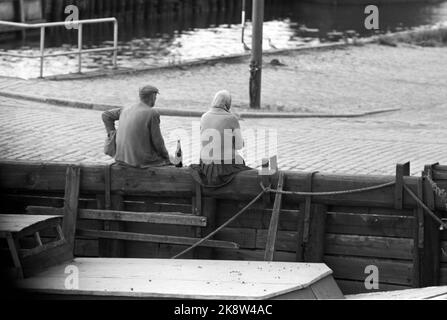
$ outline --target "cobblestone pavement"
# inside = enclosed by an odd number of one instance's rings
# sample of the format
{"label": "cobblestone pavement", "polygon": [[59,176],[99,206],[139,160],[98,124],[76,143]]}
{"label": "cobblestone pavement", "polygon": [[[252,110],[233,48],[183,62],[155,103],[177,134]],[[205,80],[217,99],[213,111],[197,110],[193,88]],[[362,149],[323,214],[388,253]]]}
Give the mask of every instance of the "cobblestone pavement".
{"label": "cobblestone pavement", "polygon": [[[407,110],[424,110],[430,112],[432,107],[447,102],[447,48],[427,48],[402,45],[396,48],[371,44],[363,46],[329,50],[292,52],[286,54],[265,56],[265,63],[263,73],[263,102],[273,110],[293,110],[303,112],[319,112],[340,113],[370,111],[376,109],[401,108]],[[135,101],[139,87],[144,84],[153,84],[159,87],[161,93],[157,106],[165,108],[206,110],[216,92],[222,89],[229,89],[233,94],[234,104],[238,106],[246,106],[248,101],[249,62],[247,58],[230,62],[222,62],[199,66],[168,69],[129,75],[118,75],[102,78],[65,81],[35,80],[17,80],[0,77],[0,90],[56,98],[62,98],[87,102],[126,105]],[[276,57],[284,66],[272,66],[269,62]]]}
{"label": "cobblestone pavement", "polygon": [[[437,106],[434,112],[421,112],[417,114],[406,112],[355,119],[253,119],[241,121],[241,125],[244,130],[253,129],[276,129],[278,137],[279,168],[296,170],[361,174],[394,174],[396,162],[412,161],[412,173],[417,174],[422,170],[424,165],[436,162],[447,163],[447,139],[446,112],[447,104]],[[0,159],[97,163],[112,161],[109,157],[102,154],[105,133],[101,119],[101,112],[89,110],[67,108],[5,98],[0,98]],[[174,130],[183,129],[190,133],[193,122],[198,122],[197,118],[162,117],[162,131],[167,143],[168,149],[171,153],[175,151],[177,135]],[[192,146],[185,135],[181,135],[185,156],[185,163],[190,164],[193,151],[197,152],[197,148]],[[252,167],[257,163],[249,162]]]}

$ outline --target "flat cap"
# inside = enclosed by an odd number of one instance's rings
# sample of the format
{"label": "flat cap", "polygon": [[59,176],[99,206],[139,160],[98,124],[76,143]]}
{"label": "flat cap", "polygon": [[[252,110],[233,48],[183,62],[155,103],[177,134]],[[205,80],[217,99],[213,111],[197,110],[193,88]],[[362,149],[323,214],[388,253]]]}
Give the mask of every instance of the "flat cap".
{"label": "flat cap", "polygon": [[140,97],[144,97],[154,93],[159,94],[159,92],[158,88],[155,87],[150,85],[146,85],[146,86],[140,88],[139,93]]}

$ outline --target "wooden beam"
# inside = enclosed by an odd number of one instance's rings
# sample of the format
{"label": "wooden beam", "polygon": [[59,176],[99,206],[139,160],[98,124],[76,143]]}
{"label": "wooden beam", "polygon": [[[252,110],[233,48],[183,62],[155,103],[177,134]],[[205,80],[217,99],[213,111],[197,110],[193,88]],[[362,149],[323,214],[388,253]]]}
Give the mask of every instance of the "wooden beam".
{"label": "wooden beam", "polygon": [[362,257],[336,256],[334,255],[325,255],[323,261],[333,270],[335,279],[352,280],[361,281],[364,283],[366,277],[365,272],[365,267],[372,265],[377,266],[380,272],[379,283],[380,281],[380,286],[383,284],[391,284],[408,286],[412,284],[412,279],[413,265],[411,261],[399,261],[387,259],[370,258]]}
{"label": "wooden beam", "polygon": [[[282,193],[276,193],[269,229],[267,239],[264,258],[265,261],[273,261],[274,257],[276,238],[278,230],[279,216],[281,208],[282,200]],[[285,176],[284,172],[280,172],[277,186],[277,190],[282,192],[285,182]]]}
{"label": "wooden beam", "polygon": [[[100,239],[100,252],[101,256],[106,257],[125,257],[125,246],[124,242],[117,239],[106,240]],[[112,232],[113,231],[124,231],[125,227],[121,221],[104,221],[104,230]],[[121,195],[111,195],[111,208],[120,211],[124,208],[123,199]]]}
{"label": "wooden beam", "polygon": [[326,221],[326,216],[327,208],[325,205],[317,204],[312,205],[312,212],[310,224],[310,231],[308,243],[304,249],[304,261],[309,262],[322,262],[324,254],[325,235]]}
{"label": "wooden beam", "polygon": [[399,210],[403,208],[404,191],[403,186],[404,188],[404,176],[409,176],[410,174],[410,163],[408,162],[404,164],[397,164],[396,169],[396,175],[395,196],[395,202],[394,207]]}
{"label": "wooden beam", "polygon": [[24,276],[21,260],[20,261],[19,255],[20,245],[17,239],[14,239],[14,238],[11,233],[6,233],[6,238],[9,249],[14,266],[17,272],[18,278],[23,278]]}
{"label": "wooden beam", "polygon": [[[199,241],[201,239],[195,238],[163,235],[147,234],[133,233],[129,232],[113,231],[92,230],[84,229],[77,229],[77,235],[79,236],[96,238],[105,239],[112,239],[130,241],[135,241],[170,244],[187,246],[192,245]],[[217,248],[235,249],[239,249],[239,246],[235,243],[225,241],[213,240],[206,240],[201,246]]]}
{"label": "wooden beam", "polygon": [[[193,196],[194,188],[188,169],[158,168],[140,169],[115,166],[112,169],[112,192],[119,192],[127,196],[136,195],[142,196],[185,197],[191,198]],[[46,164],[31,162],[0,161],[0,188],[3,189],[52,192],[64,190],[64,177],[66,164]],[[380,208],[390,208],[394,206],[394,186],[368,192],[339,195],[329,195],[313,197],[313,202],[331,205],[337,205],[364,206]],[[396,177],[390,176],[346,175],[335,175],[318,173],[314,175],[313,192],[346,190],[367,187],[394,181]],[[249,170],[238,174],[230,185],[217,190],[205,189],[202,195],[219,199],[252,200],[259,192],[258,170]],[[81,190],[86,194],[102,193],[104,189],[103,177],[104,165],[84,165],[82,169]],[[307,179],[307,174],[299,172],[287,172],[288,190],[304,190]],[[284,197],[285,203],[294,204],[302,202],[306,197],[294,195],[288,195]],[[416,193],[417,177],[404,177],[404,184]],[[417,207],[416,202],[410,197],[405,197],[403,203],[404,207],[410,209]],[[436,199],[436,208],[444,211],[444,205],[440,199]]]}
{"label": "wooden beam", "polygon": [[[198,235],[201,239],[206,236],[215,230],[216,226],[217,203],[216,199],[207,197],[202,199],[203,205],[201,211],[203,215],[202,218],[206,220],[206,227],[199,230],[200,231]],[[198,248],[197,252],[197,256],[203,259],[214,259],[214,250],[212,249]]]}
{"label": "wooden beam", "polygon": [[73,253],[75,237],[77,219],[78,209],[78,202],[80,186],[81,174],[81,168],[78,166],[69,165],[66,170],[66,182],[64,204],[64,213],[62,229],[63,231],[64,237],[71,249],[72,254]]}
{"label": "wooden beam", "polygon": [[413,224],[414,222],[412,217],[363,214],[341,213],[328,212],[327,217],[326,232],[338,234],[359,235],[384,236],[402,238],[413,238]]}
{"label": "wooden beam", "polygon": [[[428,216],[424,219],[423,230],[423,240],[424,246],[420,266],[420,283],[421,287],[439,286],[441,258],[441,236],[438,223]],[[427,179],[422,179],[421,183],[425,188],[423,194],[423,199],[427,206],[433,208],[434,204],[434,196],[433,191],[426,180]],[[440,217],[437,211],[433,212]]]}
{"label": "wooden beam", "polygon": [[[206,217],[176,212],[139,212],[121,211],[92,209],[79,209],[78,217],[79,219],[94,220],[116,221],[129,222],[136,222],[160,224],[166,224],[203,227],[207,226],[207,221]],[[26,211],[31,214],[39,214],[60,215],[64,209],[47,207],[29,206]]]}

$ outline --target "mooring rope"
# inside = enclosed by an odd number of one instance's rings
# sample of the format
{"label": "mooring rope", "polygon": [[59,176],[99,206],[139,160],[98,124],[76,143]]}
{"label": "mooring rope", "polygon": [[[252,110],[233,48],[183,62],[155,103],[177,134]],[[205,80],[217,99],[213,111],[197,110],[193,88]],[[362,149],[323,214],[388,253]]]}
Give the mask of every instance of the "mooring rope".
{"label": "mooring rope", "polygon": [[176,259],[190,251],[209,239],[213,236],[231,223],[252,206],[266,191],[262,190],[256,197],[251,200],[248,204],[232,217],[219,227],[205,237],[201,239],[197,242],[183,251],[176,255],[171,258],[172,259]]}
{"label": "mooring rope", "polygon": [[415,194],[413,192],[410,188],[405,185],[404,184],[404,188],[413,199],[429,214],[431,218],[432,218],[440,224],[440,229],[441,231],[447,229],[447,223],[442,219],[437,216],[431,209],[427,207],[421,199]]}
{"label": "mooring rope", "polygon": [[[373,186],[355,189],[337,191],[319,192],[310,192],[288,191],[272,189],[271,186],[265,187],[262,181],[260,184],[262,191],[242,209],[218,228],[191,246],[170,259],[176,259],[195,248],[213,236],[227,226],[236,219],[258,200],[262,195],[268,192],[273,193],[279,193],[285,195],[294,195],[307,197],[312,196],[327,196],[360,193],[376,190],[396,185],[396,181],[389,182]],[[424,203],[418,196],[414,194],[410,188],[404,185],[404,188],[409,194],[429,215],[432,218],[440,224],[440,230],[443,230],[447,229],[447,222],[437,216]]]}
{"label": "mooring rope", "polygon": [[261,188],[266,192],[279,193],[285,195],[294,195],[307,197],[310,196],[324,196],[339,195],[346,194],[359,193],[376,190],[395,185],[395,181],[390,182],[378,185],[367,187],[356,189],[338,191],[320,192],[310,192],[288,191],[281,191],[274,189],[269,188],[271,187],[266,187],[261,183]]}

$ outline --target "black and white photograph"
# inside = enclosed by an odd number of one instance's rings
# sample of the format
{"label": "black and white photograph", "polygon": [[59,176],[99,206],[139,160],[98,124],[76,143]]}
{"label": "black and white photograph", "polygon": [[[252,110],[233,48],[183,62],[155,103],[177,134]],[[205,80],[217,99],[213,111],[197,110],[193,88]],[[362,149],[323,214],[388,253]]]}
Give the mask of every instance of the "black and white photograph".
{"label": "black and white photograph", "polygon": [[281,305],[297,309],[305,300],[331,301],[351,304],[417,300],[435,304],[447,299],[447,0],[0,0],[0,292],[23,308],[27,301],[72,300],[133,300],[151,302],[161,319],[270,318],[279,316]]}

